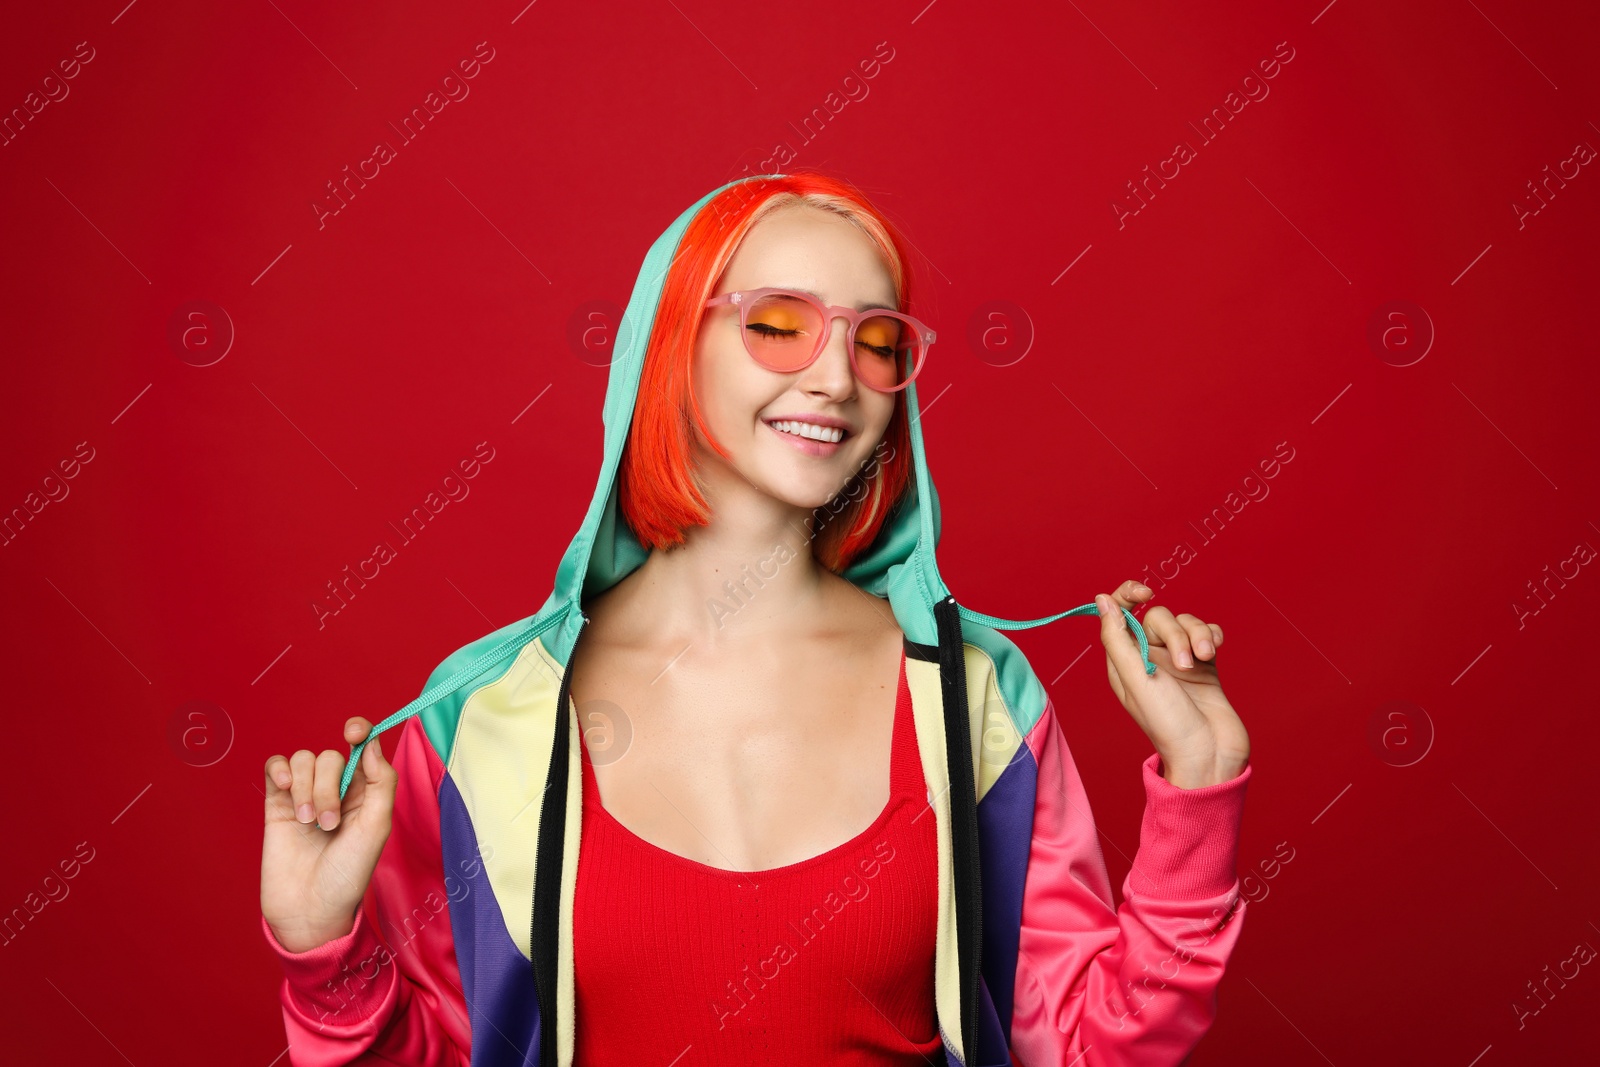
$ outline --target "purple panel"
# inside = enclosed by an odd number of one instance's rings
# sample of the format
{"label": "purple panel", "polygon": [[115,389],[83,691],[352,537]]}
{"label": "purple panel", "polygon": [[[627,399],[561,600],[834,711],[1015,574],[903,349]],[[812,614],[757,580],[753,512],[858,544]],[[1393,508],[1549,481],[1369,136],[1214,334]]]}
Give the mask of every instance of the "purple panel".
{"label": "purple panel", "polygon": [[982,880],[983,925],[981,972],[994,1002],[989,1009],[995,1016],[1001,1044],[992,1051],[986,1041],[979,1043],[982,1052],[995,1058],[980,1060],[981,1064],[1005,1063],[1009,1045],[1024,889],[1033,829],[1033,816],[1039,770],[1029,747],[1024,742],[977,806]]}
{"label": "purple panel", "polygon": [[978,1053],[971,1057],[972,1067],[1014,1067],[1010,1054],[1008,1037],[1004,1033],[991,996],[986,978],[981,978],[978,1029]]}
{"label": "purple panel", "polygon": [[447,770],[439,790],[442,850],[447,871],[475,871],[473,877],[463,877],[467,891],[449,900],[455,946],[472,1032],[472,1067],[539,1067],[540,1020],[532,965],[512,941],[479,854],[474,829],[460,793]]}

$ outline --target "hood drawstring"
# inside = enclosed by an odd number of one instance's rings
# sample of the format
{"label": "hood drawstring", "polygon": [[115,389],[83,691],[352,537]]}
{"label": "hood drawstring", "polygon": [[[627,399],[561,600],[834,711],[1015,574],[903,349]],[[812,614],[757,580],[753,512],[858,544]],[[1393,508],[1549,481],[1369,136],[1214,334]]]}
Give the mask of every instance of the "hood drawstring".
{"label": "hood drawstring", "polygon": [[[1039,626],[1067,616],[1088,615],[1098,616],[1098,607],[1092,602],[1077,608],[1037,619],[1022,621],[1005,619],[973,611],[958,604],[956,609],[963,618],[999,630],[1020,630]],[[1153,675],[1157,668],[1149,658],[1147,637],[1138,620],[1124,606],[1120,609],[1137,640],[1147,676]]]}
{"label": "hood drawstring", "polygon": [[373,726],[366,738],[353,747],[341,778],[339,795],[342,802],[366,744],[381,734],[402,723],[468,683],[486,669],[500,661],[509,653],[519,650],[545,631],[550,629],[564,618],[564,612],[554,612],[543,620],[519,632],[513,634],[460,670],[450,675],[386,718]]}
{"label": "hood drawstring", "polygon": [[[563,616],[558,611],[527,630],[511,636],[464,668],[448,677],[373,727],[368,736],[354,746],[341,778],[340,799],[344,797],[366,744],[378,735],[391,729],[465,684],[487,667],[498,661],[508,652],[524,646],[540,633],[556,624]],[[1098,615],[1098,607],[1092,602],[1081,607],[1033,620],[1009,620],[977,612],[957,604],[957,610],[962,618],[1000,630],[1018,630],[1032,628],[1069,616]],[[1122,611],[1138,642],[1147,677],[1157,671],[1149,657],[1147,636],[1138,620],[1124,607]]]}

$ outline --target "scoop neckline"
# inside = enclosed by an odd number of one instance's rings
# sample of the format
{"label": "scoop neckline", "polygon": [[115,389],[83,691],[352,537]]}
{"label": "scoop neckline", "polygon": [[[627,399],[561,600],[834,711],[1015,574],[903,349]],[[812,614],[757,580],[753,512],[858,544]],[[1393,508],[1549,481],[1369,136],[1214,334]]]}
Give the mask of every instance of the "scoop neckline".
{"label": "scoop neckline", "polygon": [[835,846],[820,854],[777,867],[758,870],[742,870],[719,868],[670,851],[637,835],[602,806],[591,807],[586,805],[586,811],[599,813],[609,825],[620,831],[624,837],[636,846],[668,861],[707,875],[725,879],[740,879],[763,880],[782,877],[812,867],[828,863],[840,854],[858,847],[868,838],[880,831],[896,812],[910,798],[904,794],[892,794],[889,800],[872,824],[852,838]]}
{"label": "scoop neckline", "polygon": [[[894,790],[894,772],[900,720],[900,690],[906,683],[906,652],[903,646],[896,683],[895,725],[891,737],[891,791],[888,801],[871,824],[853,837],[816,855],[776,867],[757,870],[740,870],[715,867],[676,853],[648,841],[631,830],[604,807],[599,798],[598,780],[594,780],[596,804],[583,803],[584,812],[598,812],[608,824],[620,831],[625,839],[653,854],[696,871],[726,879],[766,879],[783,876],[829,862],[845,852],[860,846],[866,839],[876,834],[912,796]],[[580,763],[580,774],[592,778],[593,770],[585,747]],[[914,733],[914,721],[909,724]]]}

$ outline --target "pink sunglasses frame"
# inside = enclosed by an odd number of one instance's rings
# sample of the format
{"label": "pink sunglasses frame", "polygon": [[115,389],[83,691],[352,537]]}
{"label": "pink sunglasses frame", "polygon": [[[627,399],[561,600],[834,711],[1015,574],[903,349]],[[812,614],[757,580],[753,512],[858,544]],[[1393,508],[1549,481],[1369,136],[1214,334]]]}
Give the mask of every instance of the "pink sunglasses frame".
{"label": "pink sunglasses frame", "polygon": [[[765,287],[750,290],[734,291],[709,299],[703,307],[707,309],[732,303],[740,309],[740,333],[747,352],[759,365],[779,373],[796,373],[814,364],[831,336],[832,323],[835,318],[843,318],[850,324],[847,345],[853,370],[858,380],[879,392],[891,393],[903,390],[915,380],[925,362],[929,348],[936,339],[936,333],[915,317],[887,309],[873,308],[858,312],[843,306],[826,306],[809,294],[793,290],[775,287]],[[776,368],[766,363],[750,348],[747,327],[749,310],[761,296],[776,294],[800,300],[812,306],[824,320],[824,327],[809,358],[800,367]],[[861,373],[853,343],[855,331],[861,321],[878,316],[893,317],[909,324],[924,342],[917,346],[913,365],[905,381],[894,387],[885,389],[870,383]]]}

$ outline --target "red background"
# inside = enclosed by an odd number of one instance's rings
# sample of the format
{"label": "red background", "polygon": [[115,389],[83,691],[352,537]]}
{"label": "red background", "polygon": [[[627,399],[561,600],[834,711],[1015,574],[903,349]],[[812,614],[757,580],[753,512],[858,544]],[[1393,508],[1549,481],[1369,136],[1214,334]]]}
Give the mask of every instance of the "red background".
{"label": "red background", "polygon": [[[904,226],[922,257],[920,314],[942,333],[921,385],[930,462],[944,505],[943,572],[973,610],[1027,619],[1083,604],[1190,546],[1155,600],[1223,626],[1222,679],[1251,731],[1255,772],[1239,861],[1255,903],[1196,1064],[1591,1063],[1600,974],[1588,966],[1519,1029],[1512,1004],[1581,942],[1600,947],[1593,672],[1600,576],[1573,556],[1600,547],[1593,321],[1600,178],[1590,163],[1518,225],[1529,182],[1600,139],[1595,20],[1580,2],[1016,4],[819,4],[775,14],[724,0],[646,4],[132,5],[13,9],[0,45],[0,108],[10,113],[86,40],[94,57],[0,152],[6,223],[1,510],[19,508],[84,441],[94,456],[0,551],[13,768],[0,912],[20,906],[82,841],[94,850],[68,888],[0,949],[0,1015],[16,1063],[269,1064],[284,1050],[275,965],[257,930],[262,764],[270,753],[337,746],[344,716],[382,717],[410,700],[446,653],[539,607],[596,482],[606,373],[567,341],[576,315],[593,300],[625,305],[646,247],[686,205],[789,144],[785,167],[825,169],[858,183]],[[1073,618],[1017,636],[1060,707],[1119,886],[1137,841],[1144,738],[1108,690],[1093,619]],[[417,540],[320,628],[311,604],[485,440],[495,457]],[[320,228],[313,202],[484,40],[495,55],[417,139]],[[1294,55],[1210,144],[1191,129],[1283,42]],[[1112,203],[1182,138],[1197,156],[1120,227]],[[175,349],[168,325],[194,299],[222,307],[237,334],[218,363],[219,324]],[[1375,348],[1368,324],[1396,299],[1424,309],[1436,339],[1413,311]],[[789,125],[864,88],[807,141]],[[185,741],[171,724],[196,699],[217,705]],[[1411,708],[1377,744],[1368,728],[1393,700]],[[846,81],[882,43],[893,53],[870,80]]]}

